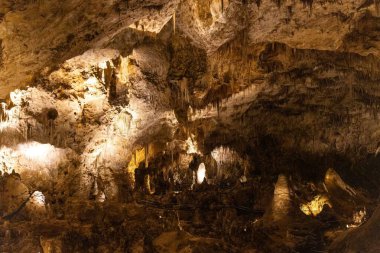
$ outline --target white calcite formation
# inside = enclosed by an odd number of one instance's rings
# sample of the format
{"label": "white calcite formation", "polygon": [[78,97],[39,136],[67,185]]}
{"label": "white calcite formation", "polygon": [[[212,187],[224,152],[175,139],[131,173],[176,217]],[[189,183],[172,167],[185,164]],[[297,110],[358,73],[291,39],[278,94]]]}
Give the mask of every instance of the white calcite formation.
{"label": "white calcite formation", "polygon": [[[380,97],[380,31],[379,1],[289,0],[77,0],[55,1],[0,0],[0,252],[305,252],[323,252],[331,248],[331,252],[376,252],[378,241],[374,235],[378,225],[376,201],[380,188],[379,166],[380,134],[379,119]],[[347,234],[341,230],[353,227]]]}

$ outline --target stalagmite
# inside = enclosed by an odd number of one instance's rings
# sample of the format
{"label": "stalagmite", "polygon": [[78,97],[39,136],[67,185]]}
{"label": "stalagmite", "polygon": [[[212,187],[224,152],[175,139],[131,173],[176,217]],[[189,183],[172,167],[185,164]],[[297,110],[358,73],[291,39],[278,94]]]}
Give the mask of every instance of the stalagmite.
{"label": "stalagmite", "polygon": [[377,194],[380,190],[379,164],[380,136],[379,116],[380,102],[380,47],[378,42],[379,0],[357,1],[321,1],[303,0],[183,0],[121,1],[58,1],[22,1],[2,0],[0,9],[0,252],[158,252],[324,252],[345,253],[349,251],[374,252],[380,248],[376,227]]}
{"label": "stalagmite", "polygon": [[281,174],[280,176],[279,174],[277,181],[275,185],[274,193],[271,208],[269,216],[269,218],[275,222],[285,221],[283,220],[287,219],[288,215],[291,210],[291,205],[290,192],[288,184],[288,180],[286,176]]}

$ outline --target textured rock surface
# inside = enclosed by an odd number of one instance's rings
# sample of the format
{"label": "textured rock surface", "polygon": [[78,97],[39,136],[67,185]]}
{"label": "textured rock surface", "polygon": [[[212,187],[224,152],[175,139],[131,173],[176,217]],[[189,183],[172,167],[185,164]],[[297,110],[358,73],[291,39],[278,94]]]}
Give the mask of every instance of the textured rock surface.
{"label": "textured rock surface", "polygon": [[379,210],[377,209],[367,223],[360,227],[352,229],[341,235],[333,244],[330,249],[330,252],[369,252],[367,253],[377,252],[379,247],[379,240],[377,231],[379,227]]}
{"label": "textured rock surface", "polygon": [[[379,157],[380,129],[378,125],[380,97],[380,22],[378,1],[289,0],[131,0],[95,1],[3,0],[0,4],[0,186],[0,252],[267,252],[318,252],[326,250],[339,233],[353,226],[359,226],[374,211],[379,190]],[[352,249],[376,250],[376,239],[370,238],[367,245],[356,244],[349,238],[365,238],[377,225],[376,212],[368,222],[332,244],[331,248],[346,252],[345,242],[349,241]],[[318,202],[317,210],[308,217],[298,208]],[[206,180],[198,185],[196,176],[202,162],[206,169]]]}

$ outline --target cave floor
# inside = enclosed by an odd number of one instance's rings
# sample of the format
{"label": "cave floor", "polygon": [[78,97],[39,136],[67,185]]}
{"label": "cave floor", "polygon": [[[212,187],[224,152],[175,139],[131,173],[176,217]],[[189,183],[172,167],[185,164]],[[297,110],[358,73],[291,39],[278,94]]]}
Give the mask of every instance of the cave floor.
{"label": "cave floor", "polygon": [[10,221],[2,221],[0,232],[1,252],[41,252],[80,252],[324,252],[328,244],[344,229],[339,222],[327,220],[332,217],[327,214],[314,218],[299,213],[289,214],[287,218],[279,222],[269,223],[259,203],[255,202],[252,183],[220,187],[205,185],[197,186],[194,190],[170,191],[161,195],[136,192],[127,197],[125,203],[113,202],[100,203],[93,201],[72,203],[73,208],[78,207],[79,213],[72,217],[52,217],[39,220],[23,220],[22,215],[17,215]]}

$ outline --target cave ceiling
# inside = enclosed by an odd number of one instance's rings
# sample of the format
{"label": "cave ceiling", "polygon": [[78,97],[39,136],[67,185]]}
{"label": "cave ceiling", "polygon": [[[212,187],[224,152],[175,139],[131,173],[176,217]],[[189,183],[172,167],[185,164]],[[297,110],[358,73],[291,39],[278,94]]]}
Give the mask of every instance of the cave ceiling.
{"label": "cave ceiling", "polygon": [[[264,211],[263,220],[282,222],[292,209],[291,199],[297,199],[304,214],[317,216],[325,206],[334,210],[339,224],[352,225],[347,217],[365,204],[374,218],[359,229],[353,238],[362,238],[374,229],[379,215],[373,202],[380,189],[378,153],[380,149],[380,0],[79,0],[0,0],[0,159],[0,172],[20,176],[3,182],[4,187],[17,190],[18,198],[6,195],[7,204],[0,208],[1,219],[9,220],[25,207],[32,220],[47,214],[34,206],[45,202],[51,205],[50,215],[62,221],[79,219],[78,224],[95,224],[90,210],[99,208],[98,203],[114,205],[117,215],[127,210],[130,217],[147,218],[133,213],[142,214],[141,206],[129,208],[133,177],[141,164],[153,164],[167,174],[175,169],[183,172],[176,180],[189,183],[189,167],[198,166],[203,178],[211,177],[211,168],[230,163],[244,171],[239,174],[239,183],[254,182],[262,194],[258,212]],[[332,252],[349,252],[338,239],[332,245]],[[302,247],[296,236],[283,244],[290,248]],[[158,244],[175,235],[157,233],[154,243]],[[192,243],[200,241],[199,237],[187,234],[180,238]],[[239,194],[231,191],[234,201],[240,201]],[[213,244],[215,239],[203,237],[206,244]],[[52,242],[40,239],[41,248]],[[111,217],[109,223],[118,222],[118,217]],[[112,216],[104,205],[102,211]],[[370,245],[379,245],[374,239]],[[354,244],[358,248],[370,247]]]}

